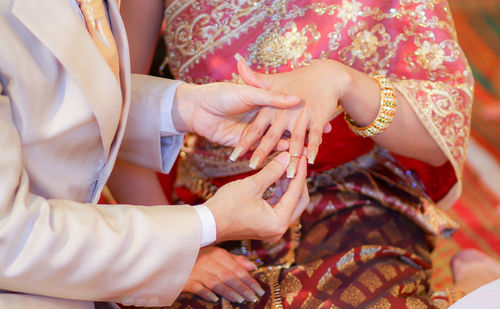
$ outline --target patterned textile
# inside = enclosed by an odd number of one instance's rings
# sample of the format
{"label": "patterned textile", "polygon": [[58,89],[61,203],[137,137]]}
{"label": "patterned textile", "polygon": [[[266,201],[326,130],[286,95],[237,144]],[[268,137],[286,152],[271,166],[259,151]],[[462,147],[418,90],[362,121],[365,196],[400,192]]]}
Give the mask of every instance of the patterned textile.
{"label": "patterned textile", "polygon": [[[246,308],[343,308],[362,307],[383,308],[392,307],[425,308],[440,305],[446,306],[448,298],[440,294],[433,304],[429,295],[430,253],[433,248],[434,235],[451,233],[457,226],[435,204],[434,200],[444,207],[450,206],[460,194],[462,169],[469,134],[472,91],[472,75],[457,41],[447,1],[395,0],[380,1],[370,0],[250,0],[232,1],[210,0],[173,0],[166,10],[165,36],[168,52],[165,61],[176,78],[197,83],[204,83],[224,80],[241,83],[233,56],[238,52],[257,70],[270,73],[287,71],[307,65],[316,59],[334,59],[366,73],[376,73],[390,77],[399,92],[404,96],[449,160],[444,166],[433,167],[419,161],[392,155],[374,145],[373,141],[356,136],[348,129],[341,114],[332,121],[333,133],[325,134],[315,164],[311,167],[308,181],[312,201],[300,220],[303,228],[296,224],[283,239],[274,244],[255,241],[232,242],[220,244],[234,253],[245,255],[262,267],[253,274],[268,292],[258,303],[237,306],[226,301],[213,305],[191,294],[183,294],[172,308]],[[252,173],[246,156],[234,164],[227,161],[231,149],[213,145],[195,136],[189,136],[181,153],[177,180],[178,196],[187,202],[207,198],[225,183]]]}
{"label": "patterned textile", "polygon": [[[398,91],[404,95],[424,125],[449,159],[448,165],[436,168],[405,158],[397,158],[408,169],[415,170],[424,183],[430,196],[444,207],[448,207],[458,198],[461,188],[461,175],[470,128],[470,113],[472,98],[473,78],[462,51],[458,45],[447,1],[441,0],[428,1],[404,0],[375,1],[337,0],[266,0],[230,1],[210,0],[204,1],[179,0],[171,2],[165,13],[166,17],[165,39],[168,52],[165,60],[176,78],[198,83],[226,80],[237,82],[241,81],[235,70],[234,54],[238,52],[256,69],[265,72],[281,72],[307,65],[315,59],[331,58],[366,73],[376,73],[390,77]],[[345,129],[346,125],[343,121],[337,121],[331,134],[324,135],[324,147],[320,149],[315,167],[319,169],[328,168],[351,160],[366,151],[371,142],[355,136]],[[329,162],[345,152],[347,144],[358,151],[340,161]]]}
{"label": "patterned textile", "polygon": [[[301,218],[302,229],[293,231],[279,242],[274,244],[258,241],[244,242],[241,246],[231,242],[222,245],[229,251],[246,256],[261,267],[253,275],[268,292],[255,304],[234,305],[225,300],[215,305],[191,294],[183,294],[171,308],[244,308],[349,308],[354,307],[387,308],[391,305],[398,308],[433,308],[428,293],[428,284],[431,267],[430,254],[433,248],[433,235],[456,227],[427,197],[412,174],[404,174],[385,150],[376,150],[342,166],[344,173],[336,172],[337,177],[330,180],[327,187],[312,195],[310,205]],[[427,219],[419,218],[423,212],[427,215]],[[302,234],[301,239],[296,235],[300,230]],[[429,221],[437,224],[428,225]]]}

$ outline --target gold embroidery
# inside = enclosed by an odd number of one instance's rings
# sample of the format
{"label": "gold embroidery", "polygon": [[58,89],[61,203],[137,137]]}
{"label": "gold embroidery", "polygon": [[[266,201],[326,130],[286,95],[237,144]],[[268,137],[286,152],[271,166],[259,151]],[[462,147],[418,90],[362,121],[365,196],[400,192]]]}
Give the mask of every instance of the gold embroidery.
{"label": "gold embroidery", "polygon": [[391,303],[385,298],[381,298],[377,300],[378,301],[374,303],[367,307],[367,309],[387,309],[391,308]]}
{"label": "gold embroidery", "polygon": [[[379,247],[363,247],[360,252],[361,261],[365,263],[374,258],[377,252],[378,252],[382,249]],[[379,235],[377,231],[373,231],[369,233],[368,239],[380,239],[380,233]],[[372,234],[377,234],[375,235],[370,235]]]}
{"label": "gold embroidery", "polygon": [[[472,75],[462,52],[456,41],[456,35],[447,2],[443,0],[407,0],[366,3],[352,0],[334,1],[322,0],[312,3],[298,3],[294,0],[246,0],[234,1],[210,0],[203,1],[177,0],[167,8],[165,36],[168,49],[167,62],[176,78],[199,83],[205,83],[218,80],[213,76],[205,74],[204,67],[200,70],[190,71],[199,63],[214,58],[216,51],[224,50],[227,54],[226,44],[230,44],[253,64],[286,70],[311,63],[312,59],[323,58],[337,59],[367,73],[380,73],[392,78],[396,88],[409,102],[424,125],[439,145],[454,167],[459,183],[452,196],[446,199],[447,204],[459,195],[460,189],[460,180],[470,129],[470,115],[473,87]],[[402,32],[389,31],[389,26],[401,26]],[[246,32],[259,35],[254,36],[246,43]],[[237,76],[226,76],[227,80],[240,80]],[[275,36],[269,36],[272,31]]]}
{"label": "gold embroidery", "polygon": [[359,279],[361,283],[367,287],[372,293],[383,284],[379,277],[371,271],[367,270],[361,275]]}
{"label": "gold embroidery", "polygon": [[299,268],[303,269],[310,278],[318,268],[323,264],[323,260],[320,258],[314,261],[303,265],[299,265]]}
{"label": "gold embroidery", "polygon": [[322,301],[313,297],[311,293],[309,293],[308,297],[301,306],[300,309],[319,308],[322,303]]}
{"label": "gold embroidery", "polygon": [[317,287],[319,291],[329,294],[331,296],[335,289],[337,289],[342,283],[342,281],[334,277],[331,273],[330,267],[327,271],[321,278],[318,282]]}
{"label": "gold embroidery", "polygon": [[398,231],[397,227],[393,221],[391,221],[389,222],[383,226],[383,229],[385,232],[389,237],[392,243],[395,244],[399,243],[402,239],[402,236],[397,232],[394,231]]}
{"label": "gold embroidery", "polygon": [[305,63],[310,63],[312,56],[307,51],[307,46],[319,40],[321,34],[316,30],[316,25],[312,24],[306,25],[300,32],[294,22],[288,22],[284,27],[280,28],[278,23],[275,27],[270,27],[256,39],[255,43],[248,47],[250,62],[256,64],[258,69],[264,68],[267,73],[269,67],[273,68],[273,73],[275,73],[277,68],[291,61],[291,67],[294,68],[301,65],[298,59],[305,58]]}
{"label": "gold embroidery", "polygon": [[361,291],[351,284],[342,294],[340,298],[342,301],[346,303],[355,307],[363,303],[366,298],[366,297]]}
{"label": "gold embroidery", "polygon": [[300,281],[296,276],[291,273],[288,273],[285,277],[281,283],[281,289],[282,295],[285,299],[288,304],[292,303],[295,296],[297,296],[301,289],[302,289],[302,285]]}
{"label": "gold embroidery", "polygon": [[349,276],[357,267],[357,266],[354,260],[354,249],[351,249],[351,250],[340,258],[336,265],[338,270],[345,273]]}
{"label": "gold embroidery", "polygon": [[384,276],[387,281],[388,281],[396,277],[397,275],[396,269],[393,266],[386,262],[380,262],[375,265],[376,269]]}
{"label": "gold embroidery", "polygon": [[408,294],[406,295],[413,293],[416,289],[415,283],[414,282],[411,282],[404,284],[402,290],[401,288],[401,293],[404,294]]}
{"label": "gold embroidery", "polygon": [[395,297],[399,296],[400,294],[400,289],[398,285],[395,285],[391,290],[390,292],[392,296],[393,295]]}
{"label": "gold embroidery", "polygon": [[413,297],[408,297],[406,300],[406,304],[407,308],[412,309],[424,309],[429,307],[421,300],[417,298]]}

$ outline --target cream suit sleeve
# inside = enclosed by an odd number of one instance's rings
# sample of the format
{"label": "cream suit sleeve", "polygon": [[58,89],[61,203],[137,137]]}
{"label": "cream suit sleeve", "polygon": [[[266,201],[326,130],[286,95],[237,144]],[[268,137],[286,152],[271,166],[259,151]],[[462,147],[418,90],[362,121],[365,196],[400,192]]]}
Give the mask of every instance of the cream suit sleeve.
{"label": "cream suit sleeve", "polygon": [[0,288],[12,291],[76,299],[114,301],[132,305],[168,305],[176,298],[187,280],[199,249],[200,239],[200,229],[198,216],[192,208],[187,206],[135,207],[124,205],[99,205],[79,203],[60,199],[47,199],[30,192],[30,178],[24,165],[21,139],[13,120],[13,102],[0,86],[0,121],[0,196]]}
{"label": "cream suit sleeve", "polygon": [[181,82],[156,77],[138,74],[132,74],[131,88],[131,104],[125,132],[118,158],[156,171],[168,172],[175,161],[179,152],[184,135],[174,133],[169,136],[160,137],[160,113],[162,112],[160,106],[167,98],[169,87],[175,87]]}

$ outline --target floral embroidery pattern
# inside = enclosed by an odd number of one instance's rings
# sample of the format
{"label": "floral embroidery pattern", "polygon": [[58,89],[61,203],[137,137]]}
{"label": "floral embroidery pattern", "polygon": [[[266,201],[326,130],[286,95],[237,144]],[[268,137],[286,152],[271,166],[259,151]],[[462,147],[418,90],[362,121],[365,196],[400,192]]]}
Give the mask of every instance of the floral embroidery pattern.
{"label": "floral embroidery pattern", "polygon": [[446,0],[398,0],[376,1],[345,0],[219,0],[175,0],[167,9],[165,35],[168,52],[166,61],[175,77],[191,82],[202,83],[224,80],[242,82],[235,72],[233,55],[238,52],[257,70],[270,73],[286,71],[306,65],[315,59],[329,58],[345,63],[360,71],[385,75],[392,79],[397,89],[408,101],[424,125],[439,145],[452,164],[459,182],[470,130],[470,116],[473,88],[472,75],[462,51],[458,45],[453,23]]}

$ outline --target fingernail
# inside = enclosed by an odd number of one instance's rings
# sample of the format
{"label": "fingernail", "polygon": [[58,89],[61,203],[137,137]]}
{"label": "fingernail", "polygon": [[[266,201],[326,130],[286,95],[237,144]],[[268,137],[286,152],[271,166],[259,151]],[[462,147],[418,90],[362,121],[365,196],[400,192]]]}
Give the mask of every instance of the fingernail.
{"label": "fingernail", "polygon": [[240,295],[235,292],[230,292],[229,297],[230,295],[230,298],[236,302],[240,303],[244,302],[244,298]]}
{"label": "fingernail", "polygon": [[243,149],[243,147],[239,146],[235,148],[229,157],[230,160],[234,162],[240,155]]}
{"label": "fingernail", "polygon": [[256,169],[258,164],[260,160],[260,157],[258,156],[256,156],[252,158],[249,164],[249,167],[252,169]]}
{"label": "fingernail", "polygon": [[219,299],[215,294],[211,293],[207,293],[209,292],[205,293],[205,297],[209,299],[210,301],[214,302],[218,302]]}
{"label": "fingernail", "polygon": [[252,284],[251,286],[253,290],[258,294],[256,295],[262,296],[266,293],[265,292],[260,286],[256,284]]}
{"label": "fingernail", "polygon": [[245,60],[239,53],[238,53],[237,52],[234,56],[234,57],[238,63],[240,60],[246,61]]}
{"label": "fingernail", "polygon": [[249,291],[245,291],[243,294],[246,299],[247,300],[251,302],[256,302],[258,301],[258,297],[253,293]]}
{"label": "fingernail", "polygon": [[297,96],[293,95],[286,95],[285,98],[288,101],[297,101],[301,99]]}
{"label": "fingernail", "polygon": [[309,164],[313,164],[315,160],[316,156],[316,151],[310,151],[312,152],[308,153],[308,162]]}
{"label": "fingernail", "polygon": [[287,166],[290,160],[290,154],[287,152],[281,152],[276,158],[277,161],[280,162],[283,166]]}
{"label": "fingernail", "polygon": [[286,177],[289,178],[294,178],[296,170],[296,163],[294,162],[290,162],[290,163],[287,169],[287,173]]}

